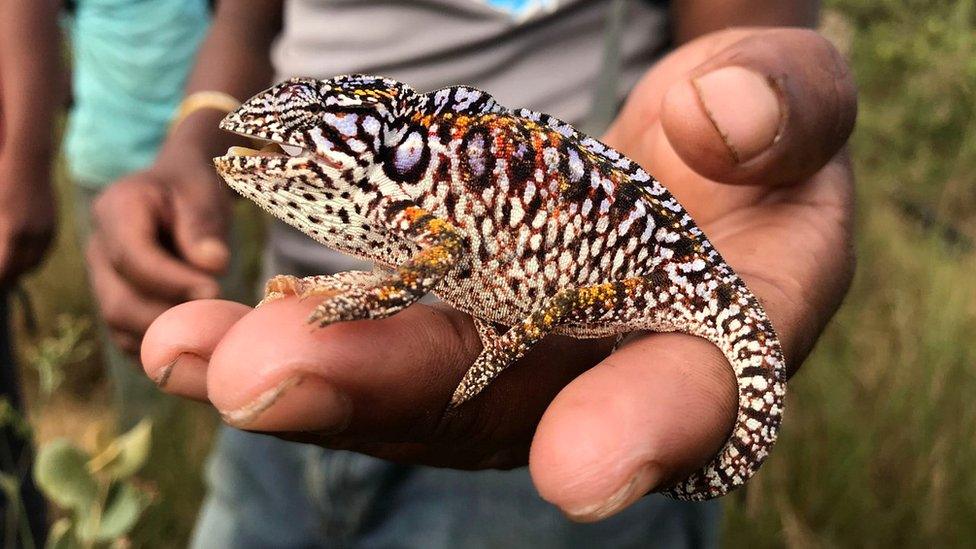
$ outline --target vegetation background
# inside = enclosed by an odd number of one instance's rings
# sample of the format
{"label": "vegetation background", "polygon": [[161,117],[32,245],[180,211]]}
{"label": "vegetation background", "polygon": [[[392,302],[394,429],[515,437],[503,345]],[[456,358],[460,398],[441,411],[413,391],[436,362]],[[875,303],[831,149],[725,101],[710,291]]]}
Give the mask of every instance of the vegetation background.
{"label": "vegetation background", "polygon": [[[788,416],[776,454],[747,489],[725,499],[724,543],[730,547],[976,546],[976,293],[976,1],[827,0],[822,29],[851,60],[861,91],[860,118],[851,144],[858,178],[857,275],[844,305],[792,386]],[[93,314],[70,208],[62,207],[61,231],[57,245],[43,269],[25,281],[40,331],[33,336],[19,322],[19,347],[32,411],[29,418],[40,444],[65,435],[90,451],[114,431],[114,414],[94,343]],[[130,538],[135,546],[168,547],[185,545],[203,492],[201,472],[217,419],[203,406],[172,401],[165,406],[164,418],[155,424],[151,457],[138,477],[153,499]],[[243,205],[240,214],[252,220],[252,242],[259,241],[257,214]],[[71,204],[68,180],[59,177],[62,205]],[[53,395],[40,399],[53,376],[62,378]]]}

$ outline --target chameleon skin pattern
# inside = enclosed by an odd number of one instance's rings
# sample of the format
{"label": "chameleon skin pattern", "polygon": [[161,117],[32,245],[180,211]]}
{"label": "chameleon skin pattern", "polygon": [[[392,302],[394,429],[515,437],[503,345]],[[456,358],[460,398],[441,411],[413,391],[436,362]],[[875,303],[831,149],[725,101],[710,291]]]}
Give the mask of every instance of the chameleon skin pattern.
{"label": "chameleon skin pattern", "polygon": [[[377,264],[377,271],[300,279],[280,275],[270,281],[265,301],[290,294],[322,298],[309,321],[324,326],[336,321],[388,317],[432,290],[439,298],[474,317],[484,349],[453,395],[451,407],[472,398],[544,336],[552,332],[581,338],[602,337],[636,330],[681,331],[707,339],[719,347],[733,367],[738,386],[738,413],[728,441],[709,464],[665,492],[675,498],[700,500],[718,496],[743,483],[760,467],[778,433],[785,389],[785,363],[778,339],[761,305],[666,188],[624,155],[553,117],[523,109],[509,110],[482,91],[458,85],[421,95],[393,79],[350,74],[325,81],[298,78],[281,83],[251,99],[221,122],[225,130],[279,144],[261,151],[235,147],[214,161],[221,176],[237,191],[321,243]],[[495,324],[510,327],[498,334]]]}

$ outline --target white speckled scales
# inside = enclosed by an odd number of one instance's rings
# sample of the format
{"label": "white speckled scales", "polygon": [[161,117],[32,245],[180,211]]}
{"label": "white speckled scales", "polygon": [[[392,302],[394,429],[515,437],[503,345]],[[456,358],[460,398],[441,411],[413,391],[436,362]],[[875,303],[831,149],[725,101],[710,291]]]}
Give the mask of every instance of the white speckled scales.
{"label": "white speckled scales", "polygon": [[[325,81],[293,79],[254,97],[221,124],[231,131],[281,144],[285,151],[267,153],[236,148],[214,162],[231,187],[323,244],[394,269],[385,275],[364,277],[340,297],[326,298],[311,319],[319,324],[392,315],[429,291],[476,318],[511,327],[503,334],[482,328],[483,351],[453,396],[452,407],[469,400],[549,332],[584,337],[601,337],[641,329],[685,332],[708,339],[722,350],[735,371],[739,389],[739,409],[731,437],[712,462],[667,492],[685,500],[713,498],[746,481],[764,460],[779,428],[785,385],[785,366],[778,339],[760,303],[721,257],[677,200],[642,168],[613,149],[546,114],[503,108],[485,92],[461,86],[419,95],[397,81],[354,74]],[[319,279],[300,281],[278,277],[274,293],[315,293],[314,288],[335,288],[337,283]]]}

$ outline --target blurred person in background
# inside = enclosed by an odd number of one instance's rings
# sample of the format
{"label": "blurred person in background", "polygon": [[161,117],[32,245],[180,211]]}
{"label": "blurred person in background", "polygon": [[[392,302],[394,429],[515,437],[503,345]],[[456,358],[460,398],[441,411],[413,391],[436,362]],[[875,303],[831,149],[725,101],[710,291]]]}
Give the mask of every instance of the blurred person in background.
{"label": "blurred person in background", "polygon": [[[25,418],[9,323],[9,300],[19,278],[41,262],[53,238],[56,222],[56,206],[51,180],[52,160],[56,147],[54,141],[54,115],[64,100],[64,82],[57,40],[47,41],[44,36],[57,36],[56,9],[52,3],[40,2],[0,2],[0,396]],[[26,520],[14,520],[12,524],[27,526],[35,544],[43,545],[46,533],[46,503],[33,485],[31,474],[31,447],[14,422],[8,419],[0,430],[0,471],[16,479],[20,487],[20,501],[7,501],[6,492],[0,492],[0,516],[9,517],[8,512],[26,513]],[[0,538],[25,544],[25,531],[7,532],[8,523],[5,519],[0,529]]]}
{"label": "blurred person in background", "polygon": [[[75,212],[82,243],[86,242],[91,231],[89,210],[91,202],[109,184],[151,164],[175,114],[194,58],[209,25],[211,13],[208,0],[74,0],[68,3],[65,24],[70,52],[73,102],[68,114],[63,149],[68,174],[75,188]],[[137,375],[138,369],[130,354],[138,348],[139,338],[101,328],[103,356],[113,389],[113,396],[121,427],[128,428],[148,415],[164,413],[168,403],[154,396],[153,388]],[[99,302],[104,322],[128,311],[124,301]],[[209,285],[200,293],[185,297],[217,296],[217,285]],[[163,293],[170,298],[169,288],[147,288],[146,296]],[[200,274],[201,280],[226,266],[221,263]],[[116,212],[120,219],[128,219],[127,207]],[[99,279],[92,277],[91,284],[97,284]]]}
{"label": "blurred person in background", "polygon": [[[209,467],[210,492],[195,533],[196,547],[416,546],[421,547],[532,546],[715,546],[718,503],[693,504],[646,496],[706,462],[724,441],[736,406],[730,370],[717,348],[683,334],[647,334],[634,338],[607,359],[608,343],[551,338],[485,392],[442,422],[438,415],[481,346],[469,318],[445,308],[417,305],[388,319],[308,331],[304,320],[315,300],[286,299],[256,310],[228,301],[202,300],[174,308],[153,323],[141,351],[146,372],[168,392],[212,403],[236,429],[224,428]],[[850,281],[851,172],[841,149],[854,123],[855,93],[846,65],[824,38],[801,28],[816,24],[814,2],[503,1],[443,0],[422,3],[303,0],[264,2],[221,1],[187,89],[187,102],[221,93],[242,100],[281,78],[363,72],[398,78],[422,92],[460,82],[490,91],[501,103],[550,113],[594,132],[607,128],[603,139],[646,167],[675,193],[765,304],[794,372],[837,307]],[[216,127],[227,109],[204,107],[181,118],[150,168],[110,187],[94,205],[95,231],[87,254],[100,304],[126,303],[126,314],[105,315],[117,337],[136,343],[159,310],[194,296],[223,257],[228,196],[214,174],[211,159],[239,140]],[[266,254],[266,274],[326,274],[354,267],[349,260],[274,222]]]}
{"label": "blurred person in background", "polygon": [[[211,9],[208,0],[155,0],[151,3],[132,0],[44,0],[21,3],[5,22],[22,34],[28,22],[35,23],[31,41],[46,44],[41,48],[20,48],[16,53],[21,65],[10,70],[8,81],[31,81],[35,88],[45,88],[32,99],[29,121],[35,132],[51,132],[54,117],[64,103],[44,100],[64,79],[38,78],[26,72],[25,65],[56,67],[63,53],[57,21],[62,18],[70,55],[71,104],[64,133],[63,150],[68,175],[74,185],[76,219],[82,241],[86,241],[91,230],[89,215],[91,201],[110,183],[151,164],[179,105],[193,59],[210,23]],[[147,382],[130,356],[138,349],[140,338],[116,331],[101,330],[103,352],[121,425],[128,428],[163,404],[151,382]],[[226,269],[227,254],[219,249],[220,258],[201,266],[181,261],[181,268],[199,271],[200,288],[182,298],[216,297],[219,288],[209,275]],[[108,322],[129,312],[123,298],[99,304]],[[32,215],[30,208],[20,208],[16,213],[39,224],[54,213],[45,210],[43,215]],[[44,169],[33,169],[34,178],[49,177],[51,152],[34,164],[46,163]],[[169,299],[176,295],[171,287],[146,287],[147,297],[161,293]],[[31,195],[32,203],[51,200],[50,189]],[[125,220],[125,208],[117,213]]]}
{"label": "blurred person in background", "polygon": [[[7,298],[18,277],[39,263],[52,237],[56,216],[51,176],[55,152],[54,127],[67,98],[68,80],[62,70],[61,21],[68,36],[72,100],[63,142],[68,174],[75,186],[75,210],[81,239],[88,239],[90,202],[109,183],[150,164],[175,114],[193,59],[208,27],[211,13],[208,0],[155,0],[149,3],[130,0],[33,0],[29,2],[3,2],[0,14],[0,92],[0,286],[0,358],[3,395],[16,406],[20,403],[7,326]],[[165,412],[165,402],[128,354],[138,349],[139,341],[116,334],[103,338],[102,345],[121,426],[129,427],[145,416]],[[24,496],[33,529],[44,533],[44,503],[33,490]],[[10,439],[12,454],[21,474],[29,473],[30,464],[21,441]],[[218,291],[207,275],[200,275],[206,286],[190,297],[216,296]],[[125,303],[117,302],[101,306],[107,315],[125,314]],[[223,265],[209,265],[208,273],[224,269]],[[23,478],[25,489],[31,489],[29,474]]]}

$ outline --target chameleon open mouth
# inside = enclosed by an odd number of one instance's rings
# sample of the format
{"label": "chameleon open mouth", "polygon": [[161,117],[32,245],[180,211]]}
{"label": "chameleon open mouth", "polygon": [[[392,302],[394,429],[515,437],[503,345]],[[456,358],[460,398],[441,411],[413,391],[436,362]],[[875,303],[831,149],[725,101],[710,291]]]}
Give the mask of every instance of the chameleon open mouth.
{"label": "chameleon open mouth", "polygon": [[226,152],[224,158],[235,157],[288,157],[309,158],[321,163],[328,165],[334,168],[340,168],[339,164],[326,156],[322,155],[299,146],[251,137],[249,138],[261,147],[259,148],[254,148],[242,146],[231,146]]}
{"label": "chameleon open mouth", "polygon": [[[227,156],[289,156],[293,157],[298,156],[307,156],[309,152],[301,147],[269,141],[263,141],[261,148],[257,149],[241,146],[233,146],[228,149],[226,153]],[[256,142],[260,140],[252,138]]]}

